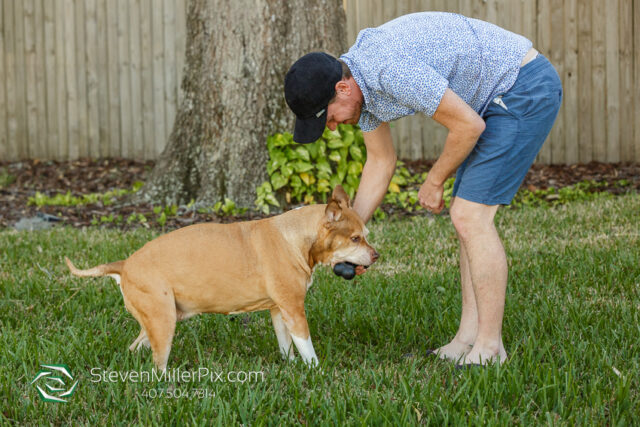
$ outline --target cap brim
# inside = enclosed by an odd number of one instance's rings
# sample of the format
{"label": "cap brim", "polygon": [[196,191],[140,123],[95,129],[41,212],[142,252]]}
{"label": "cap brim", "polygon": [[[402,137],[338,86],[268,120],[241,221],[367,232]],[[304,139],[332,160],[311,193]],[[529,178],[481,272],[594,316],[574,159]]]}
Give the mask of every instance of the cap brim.
{"label": "cap brim", "polygon": [[297,143],[301,143],[303,144],[312,143],[318,140],[322,135],[326,126],[327,114],[326,107],[324,112],[321,116],[308,119],[303,119],[297,118],[295,124],[293,139]]}

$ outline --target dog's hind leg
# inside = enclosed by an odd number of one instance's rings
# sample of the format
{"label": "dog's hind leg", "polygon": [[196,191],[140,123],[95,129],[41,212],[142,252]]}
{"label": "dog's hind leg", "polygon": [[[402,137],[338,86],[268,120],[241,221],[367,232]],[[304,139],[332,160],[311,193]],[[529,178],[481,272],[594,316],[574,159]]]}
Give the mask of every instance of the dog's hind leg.
{"label": "dog's hind leg", "polygon": [[[143,281],[137,278],[131,278],[125,274],[122,278],[122,289],[126,307],[139,322],[142,330],[138,338],[133,344],[139,345],[147,339],[152,350],[154,363],[157,369],[165,372],[175,330],[177,315],[174,297],[169,287],[163,286],[161,279],[145,278]],[[160,282],[156,285],[148,284],[155,281]],[[144,332],[147,338],[141,338]]]}
{"label": "dog's hind leg", "polygon": [[279,347],[282,355],[285,359],[288,358],[291,360],[295,359],[295,358],[292,346],[292,338],[290,333],[283,319],[281,311],[279,308],[276,307],[270,310],[271,316],[272,321],[278,342]]}
{"label": "dog's hind leg", "polygon": [[139,335],[133,343],[129,346],[129,350],[132,351],[138,351],[143,347],[149,348],[150,347],[150,343],[147,337],[146,333],[142,327]]}

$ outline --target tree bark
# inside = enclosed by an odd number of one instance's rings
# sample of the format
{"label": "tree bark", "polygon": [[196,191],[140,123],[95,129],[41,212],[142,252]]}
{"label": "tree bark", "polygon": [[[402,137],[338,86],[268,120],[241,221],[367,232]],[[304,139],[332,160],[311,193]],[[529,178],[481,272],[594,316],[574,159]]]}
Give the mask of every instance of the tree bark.
{"label": "tree bark", "polygon": [[187,14],[187,39],[185,69],[182,87],[184,97],[177,113],[173,129],[166,146],[139,197],[155,204],[183,204],[195,200],[198,205],[211,205],[227,196],[239,206],[252,206],[255,199],[255,189],[268,178],[266,172],[267,153],[266,138],[277,132],[292,131],[294,116],[285,103],[283,87],[284,76],[292,63],[305,53],[318,50],[338,56],[346,47],[345,14],[341,0],[190,0]]}

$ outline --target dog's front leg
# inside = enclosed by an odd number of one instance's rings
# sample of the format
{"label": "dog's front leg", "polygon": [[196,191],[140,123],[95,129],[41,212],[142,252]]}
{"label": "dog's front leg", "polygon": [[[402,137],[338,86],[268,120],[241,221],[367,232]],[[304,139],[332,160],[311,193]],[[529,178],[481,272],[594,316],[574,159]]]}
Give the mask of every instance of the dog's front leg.
{"label": "dog's front leg", "polygon": [[280,306],[280,308],[284,322],[290,333],[294,344],[303,360],[307,365],[316,366],[318,365],[318,359],[313,346],[304,310],[304,305],[299,306],[286,309]]}
{"label": "dog's front leg", "polygon": [[276,307],[270,310],[271,316],[272,321],[282,356],[291,360],[295,359],[292,346],[292,338],[290,333],[283,319],[282,314],[280,309]]}
{"label": "dog's front leg", "polygon": [[319,364],[317,356],[314,349],[310,335],[306,338],[307,339],[298,337],[292,334],[292,338],[295,345],[303,360],[307,365],[316,366]]}

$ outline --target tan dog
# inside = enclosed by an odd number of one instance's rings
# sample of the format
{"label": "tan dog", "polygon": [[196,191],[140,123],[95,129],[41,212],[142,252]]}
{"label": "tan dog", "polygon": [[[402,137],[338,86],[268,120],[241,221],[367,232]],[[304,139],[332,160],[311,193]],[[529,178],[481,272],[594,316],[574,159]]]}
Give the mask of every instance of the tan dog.
{"label": "tan dog", "polygon": [[312,273],[317,264],[335,264],[347,261],[357,265],[368,266],[377,260],[378,254],[366,241],[368,231],[359,216],[352,209],[347,195],[339,185],[333,192],[328,204],[307,206],[267,219],[229,224],[201,224],[189,226],[161,236],[145,245],[125,260],[80,271],[65,257],[69,269],[76,276],[109,276],[115,279],[121,289],[126,307],[141,325],[141,333],[128,349],[137,350],[143,345],[151,347],[156,367],[165,371],[172,343],[176,322],[200,313],[218,313],[231,314],[269,309],[282,356],[293,358],[289,350],[293,341],[305,363],[317,365],[318,361],[313,347],[305,314],[304,299],[312,280]]}

